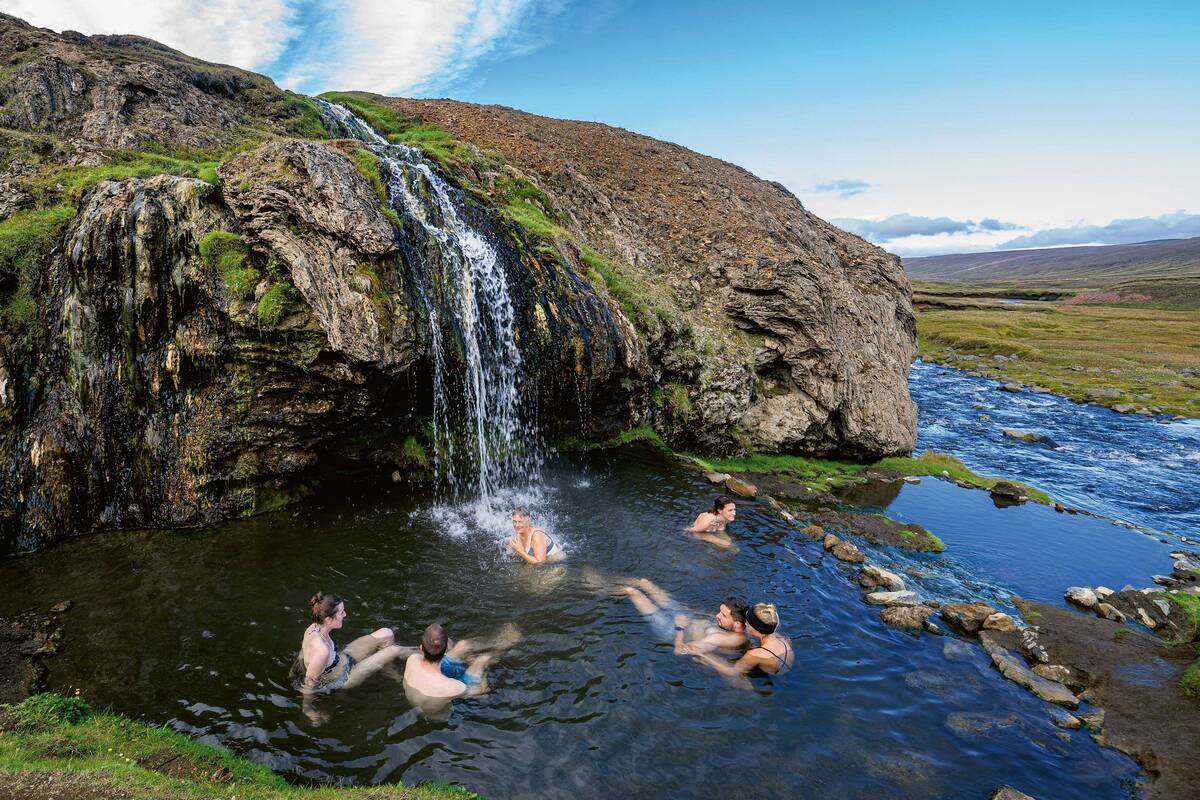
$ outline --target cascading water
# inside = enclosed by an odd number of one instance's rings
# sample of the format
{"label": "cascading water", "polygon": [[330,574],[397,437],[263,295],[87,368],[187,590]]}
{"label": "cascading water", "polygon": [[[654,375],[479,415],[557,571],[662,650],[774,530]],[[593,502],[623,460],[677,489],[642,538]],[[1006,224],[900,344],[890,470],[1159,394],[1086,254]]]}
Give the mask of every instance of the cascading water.
{"label": "cascading water", "polygon": [[[522,360],[517,344],[512,297],[502,261],[488,239],[465,220],[460,208],[459,192],[440,177],[415,148],[389,142],[362,119],[342,106],[315,98],[329,132],[361,141],[380,158],[387,176],[389,204],[398,215],[411,223],[412,233],[425,239],[423,264],[412,264],[410,278],[429,320],[433,384],[434,466],[456,495],[473,492],[483,508],[490,508],[499,491],[518,477],[529,478],[541,468],[535,428],[523,419],[521,398]],[[455,354],[463,368],[460,374],[448,368]],[[467,467],[465,475],[456,465]]]}

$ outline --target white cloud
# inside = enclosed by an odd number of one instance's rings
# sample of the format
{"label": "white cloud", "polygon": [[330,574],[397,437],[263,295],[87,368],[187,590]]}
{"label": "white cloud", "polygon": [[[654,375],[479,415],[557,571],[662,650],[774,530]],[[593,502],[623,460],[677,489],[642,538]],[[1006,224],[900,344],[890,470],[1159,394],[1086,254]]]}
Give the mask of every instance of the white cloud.
{"label": "white cloud", "polygon": [[314,93],[334,89],[356,89],[388,94],[414,93],[443,86],[462,76],[482,59],[497,55],[518,55],[536,48],[543,39],[540,23],[562,11],[570,0],[154,0],[0,0],[0,10],[57,31],[72,29],[86,34],[125,33],[148,37],[199,58],[271,74],[282,87]]}
{"label": "white cloud", "polygon": [[309,82],[313,90],[336,89],[360,89],[389,94],[404,94],[447,83],[460,76],[482,58],[491,54],[542,6],[536,0],[361,0],[348,9],[343,25],[346,33],[338,44],[337,63],[331,70]]}
{"label": "white cloud", "polygon": [[102,0],[1,0],[0,10],[23,19],[34,25],[60,31],[69,29],[88,34],[135,34],[152,39],[201,59],[251,69],[262,68],[282,55],[289,39],[297,32],[289,25],[290,11],[285,0]]}

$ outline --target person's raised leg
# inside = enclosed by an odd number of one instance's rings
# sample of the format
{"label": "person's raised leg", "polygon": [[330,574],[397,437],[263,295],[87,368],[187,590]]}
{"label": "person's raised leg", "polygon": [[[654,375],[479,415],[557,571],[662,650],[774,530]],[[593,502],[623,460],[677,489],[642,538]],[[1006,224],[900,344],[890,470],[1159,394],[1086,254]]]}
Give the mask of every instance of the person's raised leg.
{"label": "person's raised leg", "polygon": [[631,586],[626,586],[623,590],[638,611],[645,616],[654,616],[659,610],[655,603],[640,590]]}
{"label": "person's raised leg", "polygon": [[356,662],[345,682],[343,688],[352,688],[360,684],[367,678],[387,665],[418,652],[416,648],[390,644],[386,644],[371,655],[360,661]]}
{"label": "person's raised leg", "polygon": [[638,587],[648,596],[652,598],[656,605],[661,609],[665,609],[673,605],[674,602],[671,596],[647,578],[641,578],[636,582]]}
{"label": "person's raised leg", "polygon": [[381,628],[367,635],[358,638],[349,643],[342,651],[353,658],[357,662],[362,662],[381,649],[393,644],[395,639],[393,631],[389,628]]}

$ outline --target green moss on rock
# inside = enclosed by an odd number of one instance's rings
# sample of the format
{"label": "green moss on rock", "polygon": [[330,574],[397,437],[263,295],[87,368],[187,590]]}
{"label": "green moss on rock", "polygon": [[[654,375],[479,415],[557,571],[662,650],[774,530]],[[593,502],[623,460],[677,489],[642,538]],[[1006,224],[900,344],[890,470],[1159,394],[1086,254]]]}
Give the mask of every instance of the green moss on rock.
{"label": "green moss on rock", "polygon": [[259,320],[263,325],[274,326],[280,322],[289,306],[298,299],[298,295],[292,285],[286,282],[279,281],[273,284],[263,295],[260,299],[257,306],[257,315]]}
{"label": "green moss on rock", "polygon": [[258,271],[247,264],[250,251],[248,246],[237,234],[225,231],[212,231],[204,236],[199,243],[200,254],[206,265],[215,270],[222,278],[228,292],[233,299],[244,300],[251,298],[260,277]]}

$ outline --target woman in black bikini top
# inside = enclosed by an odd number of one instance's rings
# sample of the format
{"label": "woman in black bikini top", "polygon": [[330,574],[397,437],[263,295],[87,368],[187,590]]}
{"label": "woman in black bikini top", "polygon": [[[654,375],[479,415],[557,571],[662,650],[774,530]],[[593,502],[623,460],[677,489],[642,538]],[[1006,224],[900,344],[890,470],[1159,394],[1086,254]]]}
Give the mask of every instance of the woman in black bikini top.
{"label": "woman in black bikini top", "polygon": [[698,657],[721,674],[744,681],[745,677],[756,670],[768,675],[779,676],[789,671],[794,663],[794,652],[789,638],[777,632],[779,620],[775,605],[760,603],[747,610],[745,618],[745,631],[748,637],[759,640],[758,645],[752,648],[740,659],[732,664],[711,654],[704,654]]}

